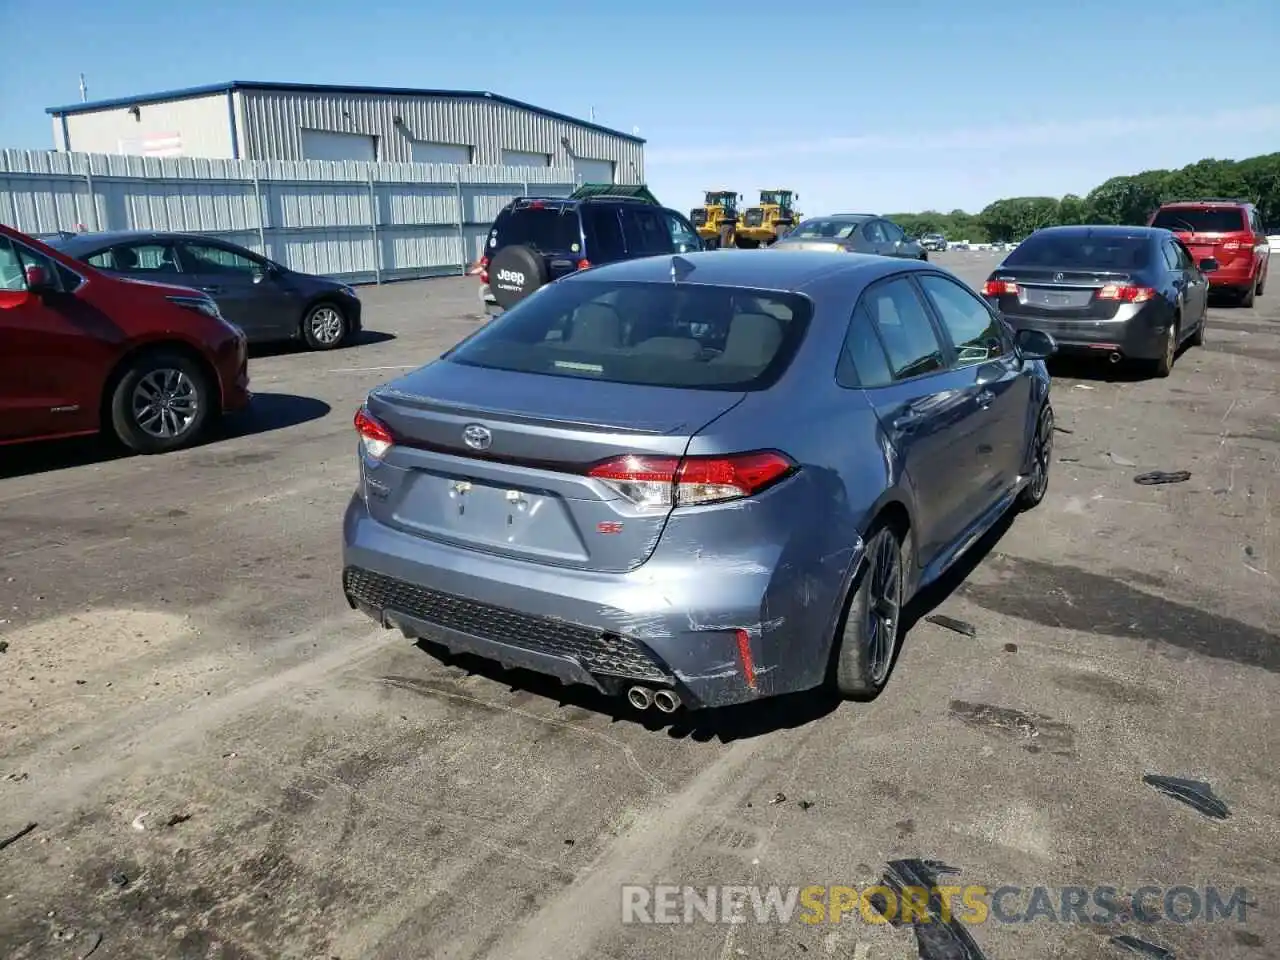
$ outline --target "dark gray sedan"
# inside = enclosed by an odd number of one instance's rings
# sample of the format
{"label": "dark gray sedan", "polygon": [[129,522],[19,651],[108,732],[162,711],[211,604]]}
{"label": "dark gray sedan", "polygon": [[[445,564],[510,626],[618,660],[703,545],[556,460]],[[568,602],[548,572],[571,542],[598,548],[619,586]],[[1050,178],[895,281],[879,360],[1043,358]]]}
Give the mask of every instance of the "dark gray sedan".
{"label": "dark gray sedan", "polygon": [[861,253],[917,260],[928,260],[927,252],[918,241],[911,238],[894,222],[881,216],[870,214],[840,214],[804,221],[785,237],[772,245],[771,250],[805,250]]}
{"label": "dark gray sedan", "polygon": [[833,683],[846,697],[875,698],[886,683],[902,636],[901,613],[911,595],[940,575],[1010,508],[1037,505],[1047,492],[1054,421],[1044,358],[1055,349],[1051,336],[1034,330],[1015,337],[983,299],[949,273],[922,262],[852,254],[716,251],[644,258],[578,271],[543,288],[426,366],[373,390],[356,414],[359,485],[345,515],[343,589],[351,606],[408,635],[596,688],[646,710],[720,706]]}
{"label": "dark gray sedan", "polygon": [[333,349],[348,341],[350,336],[361,329],[361,303],[355,291],[348,285],[331,279],[297,272],[235,244],[203,235],[165,232],[133,231],[65,235],[49,244],[65,254],[107,272],[127,277],[198,288],[215,299],[224,317],[242,329],[251,343],[300,339],[313,349]]}

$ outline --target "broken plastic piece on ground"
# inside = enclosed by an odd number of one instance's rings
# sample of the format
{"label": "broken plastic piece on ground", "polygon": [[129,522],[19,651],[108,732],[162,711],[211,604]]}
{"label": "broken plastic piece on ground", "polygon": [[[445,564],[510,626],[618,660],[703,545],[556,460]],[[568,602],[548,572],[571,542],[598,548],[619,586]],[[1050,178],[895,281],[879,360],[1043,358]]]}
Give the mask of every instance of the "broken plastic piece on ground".
{"label": "broken plastic piece on ground", "polygon": [[92,954],[96,952],[103,942],[104,936],[102,932],[97,932],[92,935],[93,938],[91,944],[86,952],[80,955],[79,960],[87,960]]}
{"label": "broken plastic piece on ground", "polygon": [[1114,453],[1109,453],[1108,455],[1112,462],[1113,462],[1120,466],[1129,467],[1137,466],[1135,462]]}
{"label": "broken plastic piece on ground", "polygon": [[35,822],[30,822],[14,833],[0,840],[0,850],[4,849],[33,831],[37,828],[38,824]]}
{"label": "broken plastic piece on ground", "polygon": [[779,804],[785,802],[787,798],[784,793],[779,792],[768,802],[772,805]]}
{"label": "broken plastic piece on ground", "polygon": [[1206,816],[1213,819],[1224,820],[1231,816],[1229,807],[1213,793],[1211,786],[1206,782],[1166,776],[1149,774],[1143,776],[1143,782],[1151,786],[1160,792],[1189,806]]}
{"label": "broken plastic piece on ground", "polygon": [[[905,887],[916,887],[931,891],[926,908],[929,915],[927,919],[913,919],[911,926],[916,938],[917,954],[920,960],[986,960],[985,956],[966,928],[952,915],[948,906],[943,904],[938,889],[941,876],[960,872],[942,862],[917,859],[888,861],[881,885],[894,892],[900,904]],[[885,916],[891,926],[900,927],[903,923],[901,915],[896,910],[889,916],[887,899],[874,894],[869,899],[875,909]]]}
{"label": "broken plastic piece on ground", "polygon": [[1128,935],[1119,935],[1110,938],[1109,943],[1127,952],[1147,957],[1153,960],[1176,960],[1175,954],[1169,950],[1145,940]]}
{"label": "broken plastic piece on ground", "polygon": [[976,637],[976,628],[967,622],[941,614],[926,616],[927,621],[970,637]]}
{"label": "broken plastic piece on ground", "polygon": [[1018,647],[1016,643],[1010,642],[1004,645],[1004,651],[1008,653],[1015,653],[1018,651]]}
{"label": "broken plastic piece on ground", "polygon": [[1143,485],[1152,485],[1178,483],[1188,480],[1191,476],[1190,471],[1153,471],[1139,474],[1134,477],[1134,482]]}
{"label": "broken plastic piece on ground", "polygon": [[1055,432],[1058,432],[1066,434],[1071,434],[1075,432],[1071,428],[1067,428],[1057,424],[1055,424],[1054,427]]}
{"label": "broken plastic piece on ground", "polygon": [[123,889],[130,885],[130,879],[127,875],[120,871],[115,871],[109,875],[108,880],[110,884],[118,889]]}

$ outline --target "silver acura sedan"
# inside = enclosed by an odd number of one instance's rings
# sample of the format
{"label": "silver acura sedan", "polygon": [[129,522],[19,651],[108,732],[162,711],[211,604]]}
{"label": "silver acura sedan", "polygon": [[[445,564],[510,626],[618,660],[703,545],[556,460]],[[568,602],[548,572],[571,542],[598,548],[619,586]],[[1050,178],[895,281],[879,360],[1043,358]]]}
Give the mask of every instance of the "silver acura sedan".
{"label": "silver acura sedan", "polygon": [[732,704],[832,683],[847,698],[872,699],[883,689],[898,652],[902,606],[1010,508],[1035,506],[1046,494],[1054,422],[1044,359],[1055,350],[1051,336],[1030,329],[1016,336],[993,309],[954,276],[927,263],[854,254],[798,252],[785,257],[718,251],[648,258],[581,271],[548,285],[438,359],[371,392],[356,415],[360,483],[345,515],[343,589],[350,605],[403,634],[584,685],[666,713]]}

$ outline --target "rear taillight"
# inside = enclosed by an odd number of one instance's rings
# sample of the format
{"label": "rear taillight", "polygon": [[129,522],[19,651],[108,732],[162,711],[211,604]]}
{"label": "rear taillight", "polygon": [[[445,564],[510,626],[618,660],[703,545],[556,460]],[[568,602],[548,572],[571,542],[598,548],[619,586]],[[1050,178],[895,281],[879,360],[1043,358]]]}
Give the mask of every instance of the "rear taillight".
{"label": "rear taillight", "polygon": [[1150,288],[1125,285],[1107,284],[1098,291],[1097,299],[1102,300],[1126,303],[1140,303],[1153,299],[1156,295],[1155,291]]}
{"label": "rear taillight", "polygon": [[585,270],[591,268],[592,265],[589,260],[585,259],[581,259],[577,262],[576,269],[579,270]]}
{"label": "rear taillight", "polygon": [[479,261],[478,270],[478,274],[480,278],[480,282],[487,285],[489,282],[489,276],[487,271],[490,263],[489,258],[486,256]]}
{"label": "rear taillight", "polygon": [[363,406],[355,412],[354,425],[360,437],[366,453],[375,460],[380,460],[384,457],[394,444],[394,438],[389,429],[377,420]]}
{"label": "rear taillight", "polygon": [[984,284],[982,292],[986,296],[1017,295],[1018,291],[1018,286],[1016,282],[1006,280],[994,279],[990,279]]}
{"label": "rear taillight", "polygon": [[625,499],[640,507],[664,508],[717,503],[744,498],[759,493],[798,470],[794,461],[779,452],[763,451],[724,456],[661,457],[638,455],[625,455],[597,464],[588,470],[588,476],[602,481]]}

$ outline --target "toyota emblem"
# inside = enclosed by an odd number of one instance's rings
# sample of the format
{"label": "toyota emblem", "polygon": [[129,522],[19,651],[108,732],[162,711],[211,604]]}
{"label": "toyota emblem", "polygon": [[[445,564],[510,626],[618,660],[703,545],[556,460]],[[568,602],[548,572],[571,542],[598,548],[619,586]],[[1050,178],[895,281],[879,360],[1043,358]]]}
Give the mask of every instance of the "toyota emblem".
{"label": "toyota emblem", "polygon": [[463,441],[469,448],[480,451],[488,449],[492,442],[492,435],[489,429],[479,424],[470,424],[463,429]]}
{"label": "toyota emblem", "polygon": [[1054,282],[1062,282],[1064,279],[1064,274],[1060,272],[1054,275]]}

